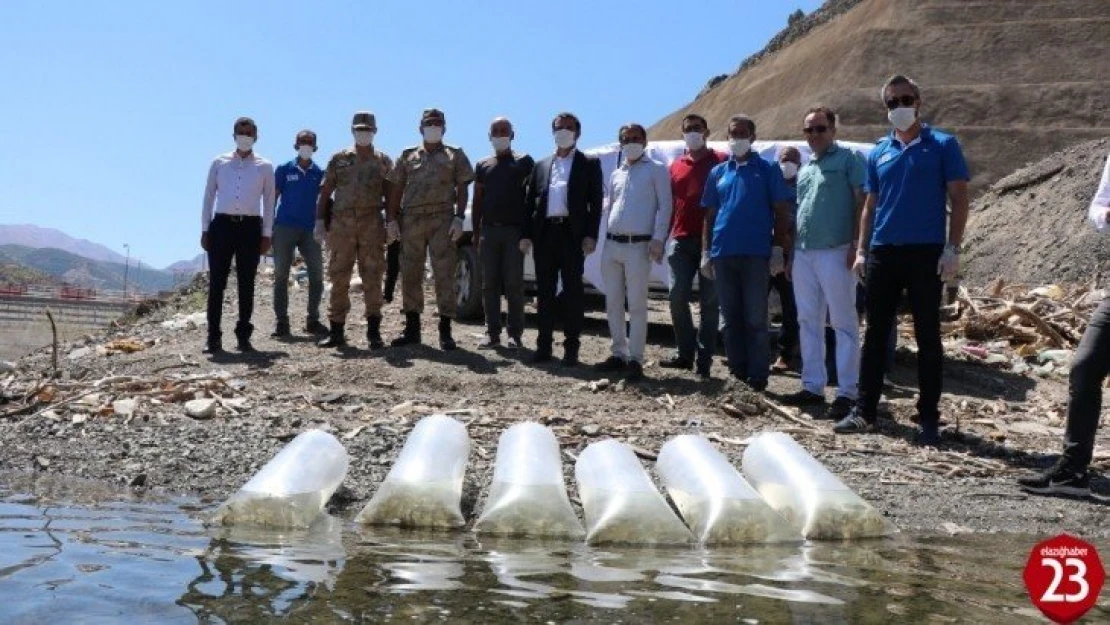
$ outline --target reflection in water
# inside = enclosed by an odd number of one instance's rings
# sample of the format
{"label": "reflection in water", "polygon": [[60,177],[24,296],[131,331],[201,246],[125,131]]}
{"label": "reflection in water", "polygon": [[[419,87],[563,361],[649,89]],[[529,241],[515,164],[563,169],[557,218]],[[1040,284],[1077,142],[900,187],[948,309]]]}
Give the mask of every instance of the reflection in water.
{"label": "reflection in water", "polygon": [[[72,620],[84,622],[265,622],[270,620],[380,622],[389,620],[512,623],[523,621],[676,622],[843,623],[872,622],[918,622],[932,616],[951,621],[1020,623],[1040,621],[1022,589],[1020,573],[1032,537],[899,538],[867,542],[696,549],[594,549],[579,543],[480,538],[461,532],[422,533],[395,529],[364,529],[328,516],[309,529],[293,532],[232,529],[205,530],[196,519],[209,510],[184,499],[137,499],[97,484],[86,490],[70,479],[66,484],[0,477],[0,623]],[[1092,622],[1109,616],[1102,606],[1089,618]]]}

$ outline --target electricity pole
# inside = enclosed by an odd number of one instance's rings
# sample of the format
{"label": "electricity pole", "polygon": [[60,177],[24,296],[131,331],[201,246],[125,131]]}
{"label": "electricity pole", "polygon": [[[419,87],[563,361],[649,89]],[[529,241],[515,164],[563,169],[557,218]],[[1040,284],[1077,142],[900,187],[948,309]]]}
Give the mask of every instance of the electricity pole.
{"label": "electricity pole", "polygon": [[123,246],[127,253],[125,263],[125,271],[124,275],[123,288],[124,297],[126,300],[128,293],[128,280],[129,262],[130,246],[126,242]]}

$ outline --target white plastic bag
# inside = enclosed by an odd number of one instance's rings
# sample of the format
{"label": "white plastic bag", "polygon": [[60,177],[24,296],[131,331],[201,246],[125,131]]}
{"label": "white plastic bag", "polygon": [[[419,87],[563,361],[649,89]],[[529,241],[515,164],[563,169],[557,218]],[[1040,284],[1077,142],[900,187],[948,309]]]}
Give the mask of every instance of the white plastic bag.
{"label": "white plastic bag", "polygon": [[493,478],[483,512],[475,524],[474,531],[478,533],[507,535],[582,538],[585,532],[570,503],[565,486],[558,442],[554,434],[544,425],[528,422],[514,425],[500,435]]}
{"label": "white plastic bag", "polygon": [[591,544],[616,543],[663,544],[680,544],[693,542],[694,537],[670,507],[656,488],[632,450],[618,441],[610,439],[589,445],[581,454],[576,462],[575,473],[586,521],[587,542]]}
{"label": "white plastic bag", "polygon": [[789,436],[780,432],[769,432],[754,436],[743,455],[742,466],[744,475],[771,506],[808,539],[830,540],[888,536],[898,529],[873,507],[857,495]]}
{"label": "white plastic bag", "polygon": [[789,526],[780,515],[770,508],[760,495],[710,442],[700,435],[681,435],[670,440],[661,448],[656,467],[667,491],[683,518],[702,544],[724,544],[774,542],[801,540],[800,534]]}
{"label": "white plastic bag", "polygon": [[346,475],[349,462],[347,451],[334,436],[321,430],[309,430],[298,435],[265,465],[234,495],[217,510],[211,520],[213,524],[233,525],[238,524],[283,528],[307,528],[313,523]]}
{"label": "white plastic bag", "polygon": [[460,505],[466,463],[468,459],[470,442],[464,425],[450,416],[432,415],[421,420],[411,432],[391,470],[370,501],[356,518],[357,522],[369,524],[450,528],[460,527],[465,524]]}

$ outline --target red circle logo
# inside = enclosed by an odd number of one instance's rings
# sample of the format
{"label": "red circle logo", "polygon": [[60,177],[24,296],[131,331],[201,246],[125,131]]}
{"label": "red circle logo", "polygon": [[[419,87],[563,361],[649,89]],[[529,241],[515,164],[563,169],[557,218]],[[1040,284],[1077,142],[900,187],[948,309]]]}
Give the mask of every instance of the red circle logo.
{"label": "red circle logo", "polygon": [[1092,544],[1067,534],[1062,534],[1036,544],[1032,549],[1023,572],[1023,579],[1032,602],[1046,617],[1057,623],[1070,623],[1079,619],[1093,607],[1099,596],[1105,580],[1105,571],[1096,548]]}

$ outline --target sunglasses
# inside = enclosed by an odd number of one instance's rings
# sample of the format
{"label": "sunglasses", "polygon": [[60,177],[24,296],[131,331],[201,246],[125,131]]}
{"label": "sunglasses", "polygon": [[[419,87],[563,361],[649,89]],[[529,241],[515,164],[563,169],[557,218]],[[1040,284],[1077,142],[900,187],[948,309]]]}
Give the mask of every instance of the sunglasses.
{"label": "sunglasses", "polygon": [[824,125],[816,125],[818,126],[806,127],[803,128],[803,132],[808,135],[813,134],[822,134],[828,131],[828,127]]}
{"label": "sunglasses", "polygon": [[910,107],[916,102],[916,97],[911,95],[904,95],[902,96],[885,100],[886,107],[892,110],[901,106]]}

